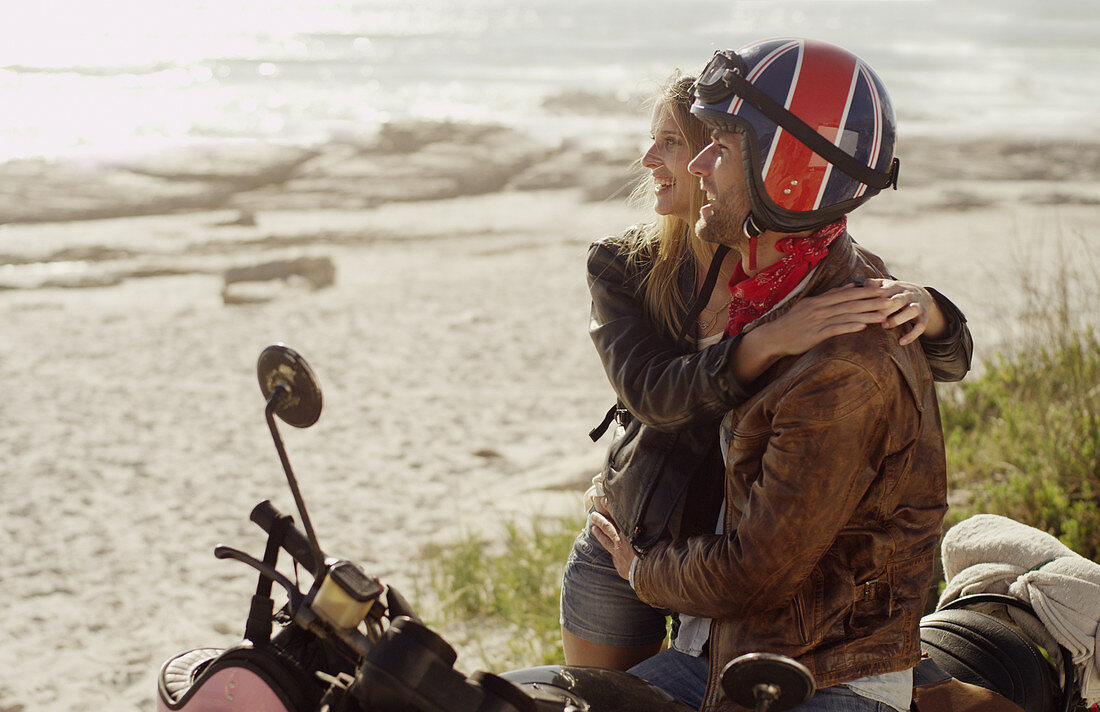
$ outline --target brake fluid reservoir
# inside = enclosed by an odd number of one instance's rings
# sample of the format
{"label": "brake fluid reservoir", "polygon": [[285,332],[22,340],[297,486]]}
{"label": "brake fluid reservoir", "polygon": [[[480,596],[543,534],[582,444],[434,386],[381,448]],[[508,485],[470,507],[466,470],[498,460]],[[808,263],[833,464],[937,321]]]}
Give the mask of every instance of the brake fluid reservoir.
{"label": "brake fluid reservoir", "polygon": [[376,598],[382,593],[382,586],[378,581],[365,575],[358,566],[348,561],[340,561],[330,566],[314,598],[312,608],[335,626],[346,629],[354,628],[365,618]]}

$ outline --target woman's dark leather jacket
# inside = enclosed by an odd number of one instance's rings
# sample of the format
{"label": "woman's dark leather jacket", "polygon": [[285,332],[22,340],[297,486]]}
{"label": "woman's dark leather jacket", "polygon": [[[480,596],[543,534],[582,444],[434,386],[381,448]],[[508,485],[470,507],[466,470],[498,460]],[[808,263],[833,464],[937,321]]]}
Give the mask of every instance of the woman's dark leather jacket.
{"label": "woman's dark leather jacket", "polygon": [[[588,258],[588,280],[592,301],[590,333],[619,401],[617,424],[604,469],[604,487],[612,515],[637,550],[644,550],[663,536],[679,537],[712,532],[722,496],[723,462],[717,443],[719,419],[728,411],[743,403],[757,389],[740,383],[731,375],[730,360],[741,337],[728,338],[699,352],[688,339],[675,339],[649,319],[644,310],[644,277],[649,267],[644,260],[628,261],[624,251],[629,234],[601,239],[591,245]],[[929,289],[950,325],[947,336],[938,340],[920,339],[935,380],[958,381],[969,371],[973,346],[964,315],[956,306],[936,291]],[[696,267],[689,263],[680,270],[679,281],[685,304],[694,300]],[[874,255],[862,253],[885,274],[889,273]]]}

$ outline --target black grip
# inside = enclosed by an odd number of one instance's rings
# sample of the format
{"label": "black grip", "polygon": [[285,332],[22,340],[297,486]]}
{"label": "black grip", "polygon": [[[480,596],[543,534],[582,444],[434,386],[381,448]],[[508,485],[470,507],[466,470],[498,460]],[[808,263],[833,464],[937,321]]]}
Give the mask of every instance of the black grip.
{"label": "black grip", "polygon": [[420,619],[406,599],[396,589],[391,586],[387,586],[386,593],[386,599],[387,609],[391,620],[395,619],[400,616],[405,616],[419,623]]}
{"label": "black grip", "polygon": [[[281,545],[298,563],[312,573],[318,570],[307,536],[290,523],[286,528]],[[250,515],[250,520],[256,523],[266,532],[270,533],[277,519],[284,515],[276,509],[269,500],[264,500],[255,506]]]}

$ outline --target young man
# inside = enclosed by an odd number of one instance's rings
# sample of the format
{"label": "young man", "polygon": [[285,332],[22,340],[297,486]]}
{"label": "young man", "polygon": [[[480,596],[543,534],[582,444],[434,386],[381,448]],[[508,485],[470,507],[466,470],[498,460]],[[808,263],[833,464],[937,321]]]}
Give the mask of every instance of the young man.
{"label": "young man", "polygon": [[[644,602],[682,613],[681,642],[631,670],[702,710],[732,709],[719,684],[726,663],[747,652],[772,652],[793,657],[813,671],[819,692],[798,711],[909,709],[913,669],[920,656],[918,625],[932,578],[932,560],[946,506],[945,458],[935,390],[925,357],[917,345],[900,346],[897,332],[871,326],[856,333],[833,337],[800,356],[782,358],[767,368],[756,395],[727,415],[721,427],[726,460],[725,497],[718,534],[657,543],[639,559],[608,518],[592,514],[600,539]],[[712,141],[690,164],[710,199],[701,211],[697,234],[740,251],[741,264],[731,281],[730,334],[745,333],[793,308],[800,300],[841,285],[884,275],[881,262],[855,249],[846,229],[846,214],[884,188],[896,184],[893,111],[882,83],[868,66],[844,49],[811,40],[777,39],[717,54],[699,78],[692,112],[713,127]]]}

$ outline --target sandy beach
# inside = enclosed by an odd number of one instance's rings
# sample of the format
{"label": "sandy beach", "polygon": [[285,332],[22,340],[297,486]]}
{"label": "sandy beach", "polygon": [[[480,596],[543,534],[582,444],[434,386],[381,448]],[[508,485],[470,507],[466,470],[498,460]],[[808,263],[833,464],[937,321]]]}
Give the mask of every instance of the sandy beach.
{"label": "sandy beach", "polygon": [[[586,436],[614,399],[586,333],[588,306],[584,267],[587,243],[648,216],[622,199],[633,155],[542,145],[504,128],[442,124],[389,126],[373,143],[337,143],[310,149],[255,143],[215,144],[104,165],[21,160],[0,164],[0,506],[0,574],[8,626],[0,654],[0,711],[151,710],[160,663],[185,648],[230,645],[239,640],[254,582],[249,569],[211,555],[218,542],[261,553],[264,537],[246,518],[253,504],[268,497],[284,512],[294,508],[264,422],[254,363],[265,345],[284,341],[309,359],[325,393],[324,413],[311,430],[281,429],[322,545],[410,592],[421,578],[414,558],[421,544],[509,518],[579,511],[581,493],[606,448]],[[878,197],[850,219],[850,231],[902,277],[938,287],[968,314],[979,361],[1010,345],[1013,325],[1027,307],[1019,288],[1024,267],[1050,275],[1067,268],[1095,276],[1100,236],[1100,144],[984,141],[963,144],[925,139],[902,144],[901,190]],[[459,649],[458,668],[471,673],[479,662]]]}

